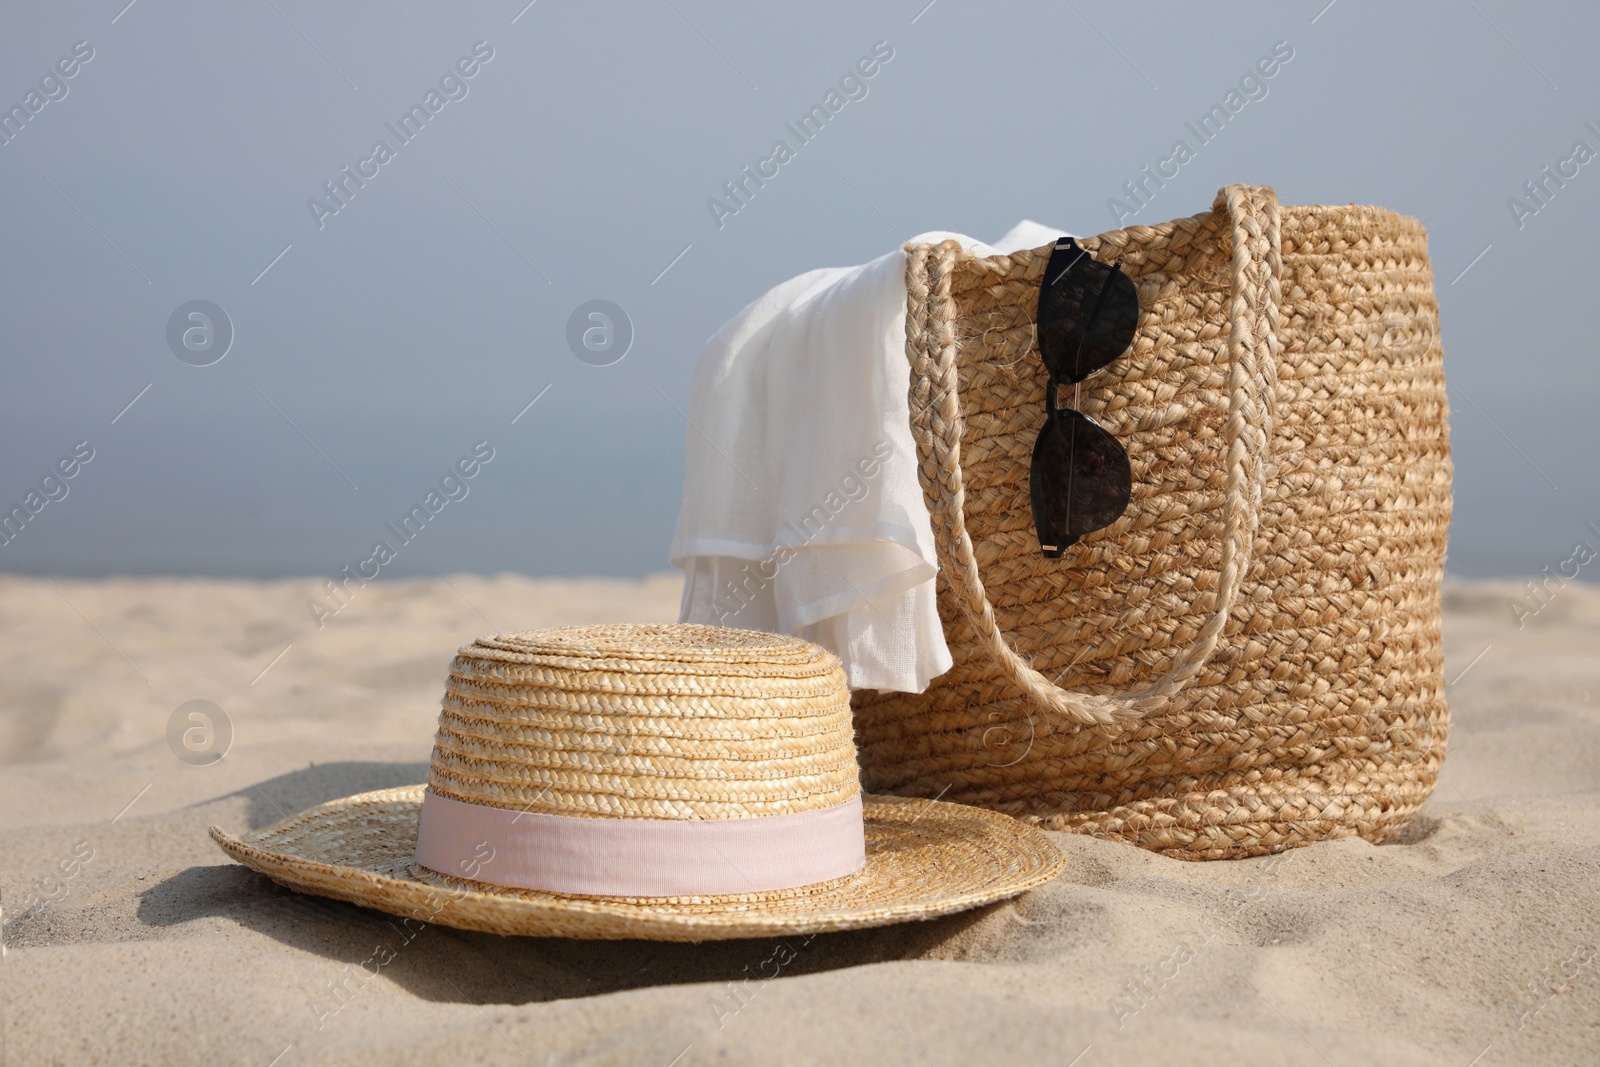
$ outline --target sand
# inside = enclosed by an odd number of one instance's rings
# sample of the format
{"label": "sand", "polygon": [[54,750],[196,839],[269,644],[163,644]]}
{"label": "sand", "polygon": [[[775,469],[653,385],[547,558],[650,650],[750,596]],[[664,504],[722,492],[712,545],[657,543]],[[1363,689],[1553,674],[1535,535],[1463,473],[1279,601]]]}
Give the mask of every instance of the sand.
{"label": "sand", "polygon": [[[1052,835],[1070,859],[1062,878],[1017,900],[951,918],[863,932],[787,939],[793,960],[770,982],[752,978],[778,950],[774,940],[685,945],[509,939],[430,926],[408,939],[377,912],[290,893],[227,859],[204,834],[208,823],[242,831],[339,795],[423,779],[444,668],[457,645],[484,631],[581,622],[670,620],[679,585],[671,575],[635,582],[460,577],[371,585],[319,629],[305,603],[321,583],[160,579],[79,581],[0,577],[0,884],[4,905],[4,1034],[7,1063],[492,1064],[1077,1064],[1596,1064],[1600,1048],[1600,590],[1569,584],[1520,630],[1508,603],[1526,594],[1520,583],[1453,583],[1446,604],[1447,675],[1456,725],[1439,790],[1398,841],[1380,846],[1344,839],[1257,860],[1192,864],[1077,835]],[[231,748],[220,762],[186,765],[166,740],[175,708],[211,700],[231,722]]]}

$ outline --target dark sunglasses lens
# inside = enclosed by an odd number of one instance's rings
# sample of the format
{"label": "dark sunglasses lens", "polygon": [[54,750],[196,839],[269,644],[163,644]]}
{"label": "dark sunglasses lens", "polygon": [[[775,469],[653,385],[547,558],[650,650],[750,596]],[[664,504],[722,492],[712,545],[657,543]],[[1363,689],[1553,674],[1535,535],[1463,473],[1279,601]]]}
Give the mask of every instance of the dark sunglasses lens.
{"label": "dark sunglasses lens", "polygon": [[1062,551],[1086,535],[1113,524],[1126,510],[1131,496],[1132,474],[1127,452],[1113,436],[1074,409],[1053,412],[1041,430],[1033,452],[1030,489],[1035,526],[1045,556],[1058,558]]}
{"label": "dark sunglasses lens", "polygon": [[1060,242],[1052,254],[1041,287],[1038,317],[1039,350],[1043,361],[1056,381],[1078,382],[1112,362],[1131,346],[1138,324],[1139,309],[1137,287],[1119,268],[1098,262],[1068,239]]}

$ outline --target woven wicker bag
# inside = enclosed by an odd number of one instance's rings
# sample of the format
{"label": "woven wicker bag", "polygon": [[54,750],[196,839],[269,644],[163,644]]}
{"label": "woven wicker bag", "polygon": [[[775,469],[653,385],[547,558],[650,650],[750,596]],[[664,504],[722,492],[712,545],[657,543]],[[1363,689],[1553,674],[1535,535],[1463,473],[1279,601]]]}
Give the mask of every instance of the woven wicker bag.
{"label": "woven wicker bag", "polygon": [[1121,265],[1139,287],[1141,323],[1131,350],[1083,385],[1078,405],[1127,446],[1135,479],[1131,504],[1120,520],[1052,560],[1041,556],[1029,504],[1029,457],[1044,416],[1046,376],[1033,339],[1038,291],[1051,248],[978,259],[952,243],[908,247],[908,336],[914,437],[940,555],[938,604],[955,665],[922,695],[858,692],[852,700],[866,788],[984,805],[1044,826],[1126,841],[1185,859],[1244,857],[1354,833],[1376,843],[1396,831],[1432,791],[1447,740],[1438,601],[1451,501],[1446,397],[1425,231],[1419,222],[1370,206],[1280,208],[1270,187],[1227,186],[1207,214],[1081,240],[1092,256]]}

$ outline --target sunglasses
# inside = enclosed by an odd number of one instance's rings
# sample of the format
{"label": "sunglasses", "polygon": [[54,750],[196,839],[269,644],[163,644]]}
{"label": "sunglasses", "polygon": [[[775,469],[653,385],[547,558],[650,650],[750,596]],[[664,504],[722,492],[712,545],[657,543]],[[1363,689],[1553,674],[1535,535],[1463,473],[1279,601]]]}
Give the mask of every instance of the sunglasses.
{"label": "sunglasses", "polygon": [[[1072,238],[1061,238],[1053,249],[1041,286],[1037,318],[1037,335],[1040,357],[1050,377],[1046,395],[1046,420],[1033,449],[1030,477],[1032,512],[1044,557],[1055,558],[1086,535],[1110,525],[1122,515],[1130,501],[1132,477],[1128,454],[1116,438],[1076,408],[1082,381],[1111,363],[1130,348],[1139,320],[1137,287],[1117,265],[1104,265],[1078,246]],[[1073,407],[1059,407],[1060,391],[1066,385],[1074,386]]]}

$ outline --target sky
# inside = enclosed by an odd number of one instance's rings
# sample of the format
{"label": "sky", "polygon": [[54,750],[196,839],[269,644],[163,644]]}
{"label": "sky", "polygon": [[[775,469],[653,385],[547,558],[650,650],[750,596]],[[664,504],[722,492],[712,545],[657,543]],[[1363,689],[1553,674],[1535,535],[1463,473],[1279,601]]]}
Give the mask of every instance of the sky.
{"label": "sky", "polygon": [[[1456,503],[1447,568],[1459,576],[1524,575],[1559,566],[1581,541],[1600,551],[1600,464],[1596,464],[1595,248],[1600,242],[1600,163],[1574,156],[1577,141],[1600,153],[1600,7],[1487,0],[1404,6],[1354,0],[1142,6],[1103,2],[982,5],[963,0],[744,6],[688,0],[462,2],[395,9],[294,0],[7,3],[0,18],[0,106],[12,115],[0,153],[0,498],[7,509],[37,488],[50,500],[0,552],[0,570],[45,574],[332,575],[362,559],[431,490],[446,504],[383,572],[395,576],[466,572],[629,576],[664,570],[681,489],[690,375],[706,337],[764,290],[807,269],[865,262],[930,229],[994,239],[1024,217],[1082,234],[1201,213],[1228,182],[1270,183],[1284,204],[1372,202],[1421,219],[1429,230],[1452,410]],[[1137,215],[1119,217],[1112,200],[1273,51],[1292,56]],[[723,190],[785,139],[794,156],[739,206]],[[787,128],[836,88],[847,102],[819,134],[800,145]]]}

